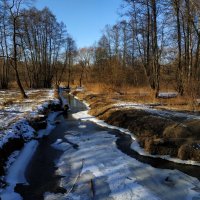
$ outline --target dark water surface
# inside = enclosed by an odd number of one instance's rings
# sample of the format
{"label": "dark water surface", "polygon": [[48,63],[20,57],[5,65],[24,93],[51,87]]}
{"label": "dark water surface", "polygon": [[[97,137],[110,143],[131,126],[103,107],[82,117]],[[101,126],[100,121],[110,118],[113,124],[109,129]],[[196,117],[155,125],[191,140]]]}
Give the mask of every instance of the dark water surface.
{"label": "dark water surface", "polygon": [[[67,114],[63,114],[57,117],[60,122],[50,135],[44,138],[39,140],[39,145],[30,163],[26,170],[26,178],[29,184],[30,185],[22,185],[20,184],[16,186],[15,190],[20,193],[22,197],[26,200],[40,200],[44,199],[44,192],[61,193],[66,193],[65,189],[58,186],[59,184],[60,177],[55,174],[56,169],[55,165],[55,161],[59,159],[63,152],[55,149],[50,145],[56,142],[57,139],[61,139],[65,140],[66,131],[77,130],[80,123],[80,121],[72,117],[72,114],[87,109],[84,105],[73,97],[69,95],[65,94],[68,101],[71,109]],[[154,158],[150,157],[142,156],[130,148],[132,142],[130,136],[124,134],[117,130],[113,130],[106,128],[100,126],[92,122],[83,122],[87,124],[87,128],[83,130],[86,132],[108,131],[111,134],[117,135],[117,146],[121,151],[143,163],[146,163],[156,168],[165,169],[176,169],[181,171],[200,180],[200,167],[190,165],[178,164],[158,158]],[[70,175],[70,169],[69,172]]]}

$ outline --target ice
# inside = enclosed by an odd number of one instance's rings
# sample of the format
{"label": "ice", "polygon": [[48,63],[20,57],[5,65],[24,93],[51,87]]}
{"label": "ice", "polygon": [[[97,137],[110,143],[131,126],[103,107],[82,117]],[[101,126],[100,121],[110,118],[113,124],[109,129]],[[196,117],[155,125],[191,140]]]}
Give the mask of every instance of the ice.
{"label": "ice", "polygon": [[36,140],[32,140],[26,144],[25,145],[23,149],[20,153],[15,162],[10,167],[6,176],[6,181],[8,184],[8,186],[4,189],[0,195],[1,199],[4,200],[20,200],[22,199],[19,194],[15,193],[14,190],[16,184],[20,183],[27,184],[27,182],[25,178],[25,170],[28,164],[38,145],[38,143]]}
{"label": "ice", "polygon": [[63,151],[65,151],[70,148],[70,144],[63,142],[63,140],[61,139],[57,139],[56,142],[51,145],[53,147],[56,149]]}
{"label": "ice", "polygon": [[[30,141],[31,139],[35,138],[36,134],[34,129],[29,125],[28,120],[31,120],[36,117],[36,118],[41,116],[41,112],[51,104],[58,104],[59,100],[54,98],[54,90],[30,90],[26,92],[31,98],[23,100],[21,99],[17,100],[17,96],[20,95],[15,91],[10,91],[6,93],[4,91],[0,91],[1,98],[1,102],[13,100],[9,105],[3,106],[0,112],[0,124],[1,128],[0,137],[0,149],[10,140],[16,138],[22,138],[26,143],[23,149],[20,153],[15,151],[9,158],[5,168],[7,175],[4,180],[9,184],[1,194],[1,199],[4,200],[17,200],[22,198],[18,194],[14,192],[14,188],[17,183],[27,183],[24,175],[24,171],[32,156],[37,146],[38,142],[34,140]],[[51,112],[48,117],[48,126],[45,133],[49,134],[51,130],[55,127],[54,121],[59,112]],[[19,156],[16,155],[19,153]]]}
{"label": "ice", "polygon": [[[72,146],[63,152],[63,154],[57,164],[58,169],[57,173],[63,177],[60,182],[60,187],[65,188],[68,192],[64,194],[54,194],[48,193],[44,196],[46,200],[61,199],[75,199],[77,198],[89,200],[93,198],[90,195],[91,187],[93,187],[96,199],[131,200],[147,200],[155,200],[159,199],[172,200],[180,199],[182,200],[200,198],[200,184],[198,180],[176,170],[170,170],[156,169],[146,164],[144,164],[126,155],[116,148],[116,142],[117,138],[106,131],[86,132],[82,133],[80,128],[80,131],[73,135],[66,133],[65,138],[71,142],[78,145],[79,149],[74,149]],[[90,118],[82,112],[73,115],[80,119],[92,119]],[[66,142],[63,140],[58,140],[56,143],[57,147]],[[80,125],[85,125],[83,120]],[[91,186],[91,181],[93,182],[93,186]]]}
{"label": "ice", "polygon": [[37,138],[43,138],[41,137],[46,136],[50,134],[52,130],[56,127],[55,120],[57,116],[62,112],[60,111],[58,112],[51,112],[48,114],[47,121],[47,127],[46,129],[42,129],[38,131],[38,135]]}
{"label": "ice", "polygon": [[6,172],[14,162],[15,160],[16,162],[16,157],[19,155],[20,151],[14,151],[8,158],[8,162],[7,160],[6,164],[4,168]]}
{"label": "ice", "polygon": [[182,160],[177,158],[173,158],[167,155],[166,156],[158,155],[152,155],[144,151],[144,149],[140,147],[136,139],[136,138],[133,133],[132,134],[129,130],[122,128],[110,125],[106,123],[102,120],[100,120],[88,114],[88,111],[83,111],[73,114],[73,117],[80,120],[87,121],[91,121],[103,127],[106,127],[111,129],[115,129],[120,131],[126,134],[130,135],[133,141],[131,148],[136,151],[141,155],[153,157],[158,158],[160,158],[174,162],[179,163],[191,165],[195,165],[200,166],[200,163],[196,161],[188,160]]}

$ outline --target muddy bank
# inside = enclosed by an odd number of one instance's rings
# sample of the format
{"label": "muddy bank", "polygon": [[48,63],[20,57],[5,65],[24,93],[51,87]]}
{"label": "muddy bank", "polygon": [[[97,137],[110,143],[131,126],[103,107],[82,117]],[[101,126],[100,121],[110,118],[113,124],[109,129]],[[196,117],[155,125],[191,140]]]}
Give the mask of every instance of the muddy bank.
{"label": "muddy bank", "polygon": [[141,147],[145,149],[149,153],[153,155],[168,155],[184,160],[189,160],[200,161],[200,120],[196,118],[188,117],[189,113],[182,113],[180,114],[176,112],[159,110],[159,112],[149,112],[148,110],[131,107],[116,106],[116,103],[118,103],[118,99],[113,98],[108,95],[102,94],[91,94],[79,92],[72,93],[80,98],[79,99],[86,101],[89,105],[91,109],[90,109],[89,113],[94,116],[112,125],[128,129],[136,136],[139,143]]}

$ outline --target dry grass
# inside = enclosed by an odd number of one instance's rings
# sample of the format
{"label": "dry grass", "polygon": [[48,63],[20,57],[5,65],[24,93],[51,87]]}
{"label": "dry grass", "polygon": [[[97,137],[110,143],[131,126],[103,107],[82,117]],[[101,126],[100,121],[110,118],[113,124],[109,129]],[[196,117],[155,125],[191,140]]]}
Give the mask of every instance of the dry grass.
{"label": "dry grass", "polygon": [[[123,86],[119,88],[114,88],[109,85],[101,84],[87,84],[85,88],[88,94],[95,94],[100,95],[100,101],[105,101],[106,98],[109,103],[111,99],[114,102],[121,101],[138,103],[145,104],[155,104],[156,108],[161,109],[167,109],[181,111],[200,111],[200,106],[196,100],[197,98],[196,96],[194,97],[190,95],[186,95],[182,97],[178,96],[174,98],[155,98],[154,92],[149,88],[147,87],[139,87]],[[176,92],[172,90],[165,90],[163,89],[164,92]],[[79,95],[83,98],[84,95]]]}
{"label": "dry grass", "polygon": [[105,84],[98,83],[95,83],[91,84],[86,84],[85,87],[87,90],[87,91],[91,91],[92,93],[96,94],[105,93],[103,94],[109,93],[110,89],[111,91],[110,87]]}

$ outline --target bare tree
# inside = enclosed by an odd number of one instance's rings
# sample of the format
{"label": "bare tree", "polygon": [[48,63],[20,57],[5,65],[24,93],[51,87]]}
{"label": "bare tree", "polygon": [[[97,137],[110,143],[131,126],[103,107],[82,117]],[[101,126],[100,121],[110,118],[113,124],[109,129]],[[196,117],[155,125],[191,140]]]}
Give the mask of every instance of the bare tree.
{"label": "bare tree", "polygon": [[12,57],[10,62],[15,72],[16,80],[18,86],[20,90],[21,94],[23,98],[27,98],[28,97],[25,92],[20,79],[18,68],[18,64],[19,52],[18,54],[20,44],[19,42],[20,30],[19,32],[20,26],[20,21],[21,11],[21,7],[24,2],[23,0],[12,0],[8,1],[4,1],[4,9],[8,10],[9,14],[10,22],[11,43],[12,43],[12,55],[9,57]]}
{"label": "bare tree", "polygon": [[84,73],[88,67],[90,67],[92,61],[93,55],[93,48],[81,48],[80,50],[79,48],[78,55],[78,60],[80,67],[81,65],[80,75],[79,82],[79,86],[82,87],[82,85],[83,77]]}
{"label": "bare tree", "polygon": [[65,60],[66,67],[68,68],[68,75],[67,84],[67,88],[71,88],[70,87],[72,68],[77,52],[77,49],[76,44],[72,37],[69,34],[66,39],[66,43]]}

